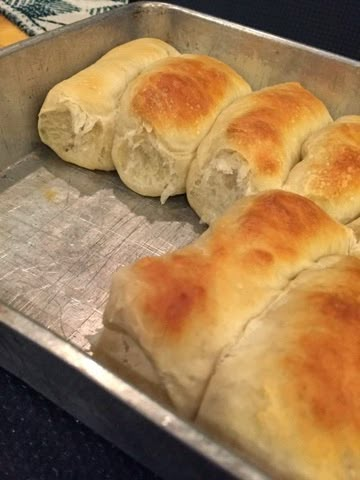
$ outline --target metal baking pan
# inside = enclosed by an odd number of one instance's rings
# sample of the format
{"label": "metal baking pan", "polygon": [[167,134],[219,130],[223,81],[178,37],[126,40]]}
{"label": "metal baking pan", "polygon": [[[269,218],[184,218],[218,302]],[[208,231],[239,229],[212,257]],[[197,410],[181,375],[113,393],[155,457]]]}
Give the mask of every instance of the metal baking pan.
{"label": "metal baking pan", "polygon": [[128,453],[165,478],[178,479],[208,479],[231,478],[254,480],[269,478],[249,461],[222,447],[133,386],[93,361],[87,353],[89,335],[99,327],[112,273],[120,266],[145,255],[157,255],[188,243],[204,230],[182,196],[170,199],[164,207],[155,199],[143,198],[125,188],[114,173],[90,172],[62,162],[47,148],[41,145],[37,132],[37,114],[48,90],[56,83],[85,67],[114,46],[138,37],[153,36],[169,42],[182,52],[204,53],[217,57],[239,71],[255,89],[283,81],[298,80],[323,100],[334,117],[360,112],[358,90],[360,79],[359,63],[179,7],[158,3],[136,3],[8,47],[0,52],[0,365],[18,376]]}

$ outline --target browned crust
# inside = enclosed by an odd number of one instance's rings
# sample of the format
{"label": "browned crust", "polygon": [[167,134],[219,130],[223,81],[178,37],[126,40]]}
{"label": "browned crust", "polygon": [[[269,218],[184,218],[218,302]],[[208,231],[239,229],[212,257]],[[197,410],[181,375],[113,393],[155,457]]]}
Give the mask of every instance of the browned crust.
{"label": "browned crust", "polygon": [[301,299],[302,305],[307,305],[308,316],[304,321],[310,326],[309,330],[298,338],[295,346],[291,353],[285,360],[285,367],[291,374],[295,394],[297,399],[294,404],[301,409],[300,414],[310,415],[311,421],[321,428],[339,434],[342,428],[349,428],[360,433],[360,272],[360,260],[349,257],[346,261],[340,276],[332,285],[309,292]]}
{"label": "browned crust", "polygon": [[225,96],[240,78],[232,69],[221,62],[209,57],[200,55],[193,57],[177,57],[165,60],[162,67],[144,75],[132,100],[132,108],[135,113],[155,128],[192,128],[218,106]]}
{"label": "browned crust", "polygon": [[298,124],[321,114],[326,111],[324,104],[298,83],[288,83],[265,89],[251,95],[253,104],[246,113],[241,114],[230,123],[226,132],[228,141],[241,151],[243,155],[250,160],[254,170],[270,176],[277,176],[281,170],[284,154],[289,139],[288,137]]}
{"label": "browned crust", "polygon": [[343,227],[337,224],[312,202],[304,197],[284,191],[272,191],[259,195],[250,201],[245,211],[236,207],[213,226],[210,232],[196,243],[177,252],[163,257],[147,258],[140,261],[133,268],[141,290],[140,309],[144,322],[149,324],[152,332],[159,332],[177,342],[188,331],[193,331],[194,321],[200,329],[205,328],[214,318],[213,314],[215,302],[223,292],[213,290],[215,285],[223,289],[225,295],[232,290],[232,283],[246,276],[248,282],[257,282],[265,275],[273,276],[279,263],[297,261],[309,241],[320,241],[323,235],[337,235]]}
{"label": "browned crust", "polygon": [[[320,164],[314,169],[308,189],[309,188],[312,194],[331,199],[336,199],[340,197],[348,197],[355,193],[360,192],[360,123],[341,123],[335,124],[330,127],[327,135],[324,135],[319,148],[324,144],[325,151],[319,150],[319,153],[325,162],[324,166]],[[316,148],[316,139],[314,147]]]}

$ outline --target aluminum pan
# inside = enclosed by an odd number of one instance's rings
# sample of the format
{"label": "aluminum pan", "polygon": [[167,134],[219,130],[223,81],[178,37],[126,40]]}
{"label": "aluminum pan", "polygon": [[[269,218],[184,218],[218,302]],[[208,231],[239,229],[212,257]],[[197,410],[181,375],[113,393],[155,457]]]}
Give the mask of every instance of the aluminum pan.
{"label": "aluminum pan", "polygon": [[[183,245],[202,232],[195,217],[181,196],[169,201],[165,207],[160,207],[156,200],[140,197],[124,188],[115,175],[90,172],[62,163],[46,147],[40,147],[36,127],[36,116],[45,95],[52,85],[87,65],[116,44],[141,36],[155,36],[170,42],[181,51],[211,54],[232,65],[256,88],[286,80],[299,80],[325,101],[335,116],[359,112],[359,99],[356,94],[360,78],[358,64],[349,60],[177,7],[154,3],[133,4],[133,5],[72,25],[3,50],[0,55],[0,169],[0,298],[22,313],[3,307],[1,311],[0,363],[154,470],[172,478],[219,478],[220,471],[245,479],[257,480],[264,477],[246,463],[220,447],[121,380],[100,367],[66,340],[86,350],[88,336],[99,324],[111,274],[119,265],[149,253],[157,254]],[[114,418],[121,419],[122,429],[114,428]],[[41,324],[29,321],[24,314]]]}

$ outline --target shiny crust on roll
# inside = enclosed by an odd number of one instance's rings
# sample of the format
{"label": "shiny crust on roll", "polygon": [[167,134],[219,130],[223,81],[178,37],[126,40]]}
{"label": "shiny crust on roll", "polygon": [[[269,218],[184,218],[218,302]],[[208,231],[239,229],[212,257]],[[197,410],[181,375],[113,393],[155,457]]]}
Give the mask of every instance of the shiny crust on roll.
{"label": "shiny crust on roll", "polygon": [[189,203],[205,223],[211,223],[234,201],[239,197],[263,190],[282,187],[290,169],[300,158],[301,145],[309,135],[330,122],[331,118],[323,103],[298,83],[285,83],[262,89],[236,101],[219,116],[209,133],[202,142],[190,169],[186,187]]}
{"label": "shiny crust on roll", "polygon": [[293,168],[285,185],[286,189],[309,197],[337,220],[344,223],[349,222],[360,215],[360,116],[354,116],[341,117],[334,123],[314,134],[304,143],[302,150],[302,161]]}
{"label": "shiny crust on roll", "polygon": [[146,67],[162,58],[179,54],[174,48],[161,40],[149,38],[143,38],[126,43],[111,50],[91,66],[54,86],[49,92],[39,114],[38,130],[41,140],[55,151],[59,157],[66,161],[89,169],[114,170],[114,166],[111,158],[111,149],[113,141],[115,111],[119,100],[130,80],[136,77]]}
{"label": "shiny crust on roll", "polygon": [[315,269],[302,272],[289,289],[263,315],[251,322],[241,339],[231,348],[225,351],[210,382],[198,415],[197,422],[232,446],[246,451],[262,463],[280,473],[280,478],[308,480],[356,480],[360,478],[360,377],[359,373],[360,345],[360,259],[351,256],[323,260]]}
{"label": "shiny crust on roll", "polygon": [[145,258],[128,267],[121,268],[113,277],[110,296],[104,315],[104,323],[107,328],[127,333],[139,344],[156,369],[161,381],[177,411],[191,419],[195,414],[217,359],[223,348],[239,336],[249,320],[260,313],[287,285],[291,278],[323,256],[333,254],[347,254],[354,241],[352,231],[334,221],[312,202],[304,197],[282,191],[270,191],[242,199],[234,204],[211,228],[189,246],[161,257]]}
{"label": "shiny crust on roll", "polygon": [[116,121],[116,131],[112,155],[114,163],[120,177],[129,188],[143,195],[160,196],[163,202],[171,195],[185,193],[185,181],[190,163],[201,140],[209,130],[219,113],[235,99],[250,92],[250,87],[235,71],[225,64],[213,58],[203,55],[192,55],[188,54],[159,61],[133,81],[125,93],[120,104]]}

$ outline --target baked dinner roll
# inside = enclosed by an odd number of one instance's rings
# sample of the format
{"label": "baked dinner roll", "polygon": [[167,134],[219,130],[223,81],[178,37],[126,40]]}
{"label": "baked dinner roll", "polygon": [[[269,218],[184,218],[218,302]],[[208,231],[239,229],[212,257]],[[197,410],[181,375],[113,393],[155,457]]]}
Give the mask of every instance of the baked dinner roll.
{"label": "baked dinner roll", "polygon": [[248,320],[257,315],[285,288],[292,277],[324,255],[335,254],[347,254],[354,241],[353,231],[334,221],[314,203],[304,197],[282,191],[271,191],[244,198],[237,202],[209,229],[191,245],[160,257],[145,258],[130,266],[121,268],[113,277],[110,295],[104,314],[104,323],[107,328],[127,333],[139,344],[155,367],[161,382],[179,413],[190,418],[195,414],[218,356],[224,347],[233,341],[242,331]]}
{"label": "baked dinner roll", "polygon": [[291,286],[264,314],[249,323],[244,334],[233,347],[225,351],[217,365],[206,392],[196,421],[234,447],[250,453],[262,463],[281,472],[279,478],[309,480],[358,480],[360,476],[360,379],[359,370],[360,348],[360,259],[348,256],[335,259],[325,259],[314,269],[301,273]]}
{"label": "baked dinner roll", "polygon": [[148,196],[160,196],[164,203],[169,196],[185,192],[185,181],[190,163],[200,142],[212,125],[219,113],[235,99],[250,92],[250,87],[236,72],[222,62],[208,56],[187,54],[174,58],[163,59],[150,67],[131,83],[122,98],[116,122],[116,130],[112,155],[115,166],[123,182],[131,189],[140,194]]}
{"label": "baked dinner roll", "polygon": [[308,135],[330,122],[331,118],[324,104],[298,83],[285,83],[262,89],[236,101],[220,115],[205,138],[200,145],[195,159],[192,163],[187,180],[186,189],[189,202],[192,207],[205,223],[211,223],[232,203],[239,197],[267,189],[280,188],[285,180],[291,167],[300,159],[300,151],[302,143]]}
{"label": "baked dinner roll", "polygon": [[129,81],[138,75],[145,67],[162,58],[178,54],[175,49],[161,40],[149,38],[142,38],[122,45],[111,50],[91,66],[58,84],[50,90],[40,111],[38,127],[41,140],[55,151],[59,157],[68,162],[90,169],[113,170],[114,166],[111,157],[111,150],[113,139],[114,120],[115,108]]}
{"label": "baked dinner roll", "polygon": [[302,148],[302,160],[290,172],[285,188],[291,191],[307,196],[329,213],[332,217],[341,222],[346,223],[360,215],[360,116],[353,115],[340,118],[334,123],[315,133],[305,142]]}

